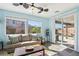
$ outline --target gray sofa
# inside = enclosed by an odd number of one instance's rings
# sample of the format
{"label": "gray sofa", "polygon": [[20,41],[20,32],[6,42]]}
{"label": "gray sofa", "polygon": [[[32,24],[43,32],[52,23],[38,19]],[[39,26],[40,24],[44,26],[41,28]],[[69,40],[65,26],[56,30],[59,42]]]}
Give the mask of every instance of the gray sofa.
{"label": "gray sofa", "polygon": [[37,37],[34,37],[35,40],[32,40],[32,36],[25,35],[25,36],[20,35],[18,36],[8,36],[9,40],[10,41],[6,43],[8,44],[4,47],[5,50],[14,49],[19,47],[32,45],[39,44],[41,44],[41,42],[37,40]]}

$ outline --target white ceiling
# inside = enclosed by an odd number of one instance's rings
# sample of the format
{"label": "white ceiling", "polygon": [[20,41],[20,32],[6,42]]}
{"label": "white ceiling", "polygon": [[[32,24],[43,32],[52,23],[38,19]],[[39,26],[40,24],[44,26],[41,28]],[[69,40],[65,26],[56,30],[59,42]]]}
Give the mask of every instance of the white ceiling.
{"label": "white ceiling", "polygon": [[[12,3],[0,3],[0,9],[3,9],[13,11],[24,13],[38,16],[47,18],[52,16],[56,14],[58,14],[54,12],[56,11],[64,12],[62,11],[70,9],[79,5],[79,4],[75,3],[35,3],[35,7],[36,6],[47,8],[49,9],[49,12],[46,12],[38,13],[39,10],[34,8],[33,12],[32,9],[33,8],[30,8],[26,9],[21,6],[17,6],[17,7],[12,5]],[[58,13],[59,13],[60,12],[58,12]]]}

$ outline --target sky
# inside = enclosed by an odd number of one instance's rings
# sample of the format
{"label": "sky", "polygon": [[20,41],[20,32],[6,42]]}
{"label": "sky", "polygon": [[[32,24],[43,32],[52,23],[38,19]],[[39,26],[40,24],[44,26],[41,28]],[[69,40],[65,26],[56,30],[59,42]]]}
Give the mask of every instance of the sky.
{"label": "sky", "polygon": [[29,24],[33,26],[41,27],[42,25],[42,23],[41,22],[33,21],[28,21],[28,25]]}

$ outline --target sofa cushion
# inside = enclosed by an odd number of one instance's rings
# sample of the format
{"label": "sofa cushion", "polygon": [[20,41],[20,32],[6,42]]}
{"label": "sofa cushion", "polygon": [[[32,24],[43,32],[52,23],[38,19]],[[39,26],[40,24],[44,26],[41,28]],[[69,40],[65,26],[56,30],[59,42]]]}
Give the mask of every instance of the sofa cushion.
{"label": "sofa cushion", "polygon": [[39,38],[35,36],[32,36],[32,40],[35,41]]}
{"label": "sofa cushion", "polygon": [[22,41],[29,41],[29,39],[30,41],[29,36],[22,36]]}
{"label": "sofa cushion", "polygon": [[27,41],[25,42],[21,42],[14,44],[8,45],[4,48],[7,49],[16,48],[24,46],[35,45],[36,44],[40,44],[40,42],[38,41]]}
{"label": "sofa cushion", "polygon": [[22,42],[22,35],[19,35],[18,37],[18,41],[21,42]]}
{"label": "sofa cushion", "polygon": [[8,36],[11,43],[12,44],[18,43],[19,42],[18,37]]}

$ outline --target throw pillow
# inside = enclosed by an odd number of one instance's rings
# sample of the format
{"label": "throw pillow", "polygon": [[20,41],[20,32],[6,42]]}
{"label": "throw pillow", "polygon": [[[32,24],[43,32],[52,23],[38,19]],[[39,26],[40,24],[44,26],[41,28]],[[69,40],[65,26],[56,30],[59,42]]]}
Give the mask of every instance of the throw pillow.
{"label": "throw pillow", "polygon": [[18,43],[19,41],[18,42],[18,37],[15,37],[9,36],[9,40],[10,40],[12,44]]}
{"label": "throw pillow", "polygon": [[20,42],[22,42],[22,35],[18,36],[19,43]]}
{"label": "throw pillow", "polygon": [[29,41],[29,37],[27,36],[22,36],[22,41]]}

